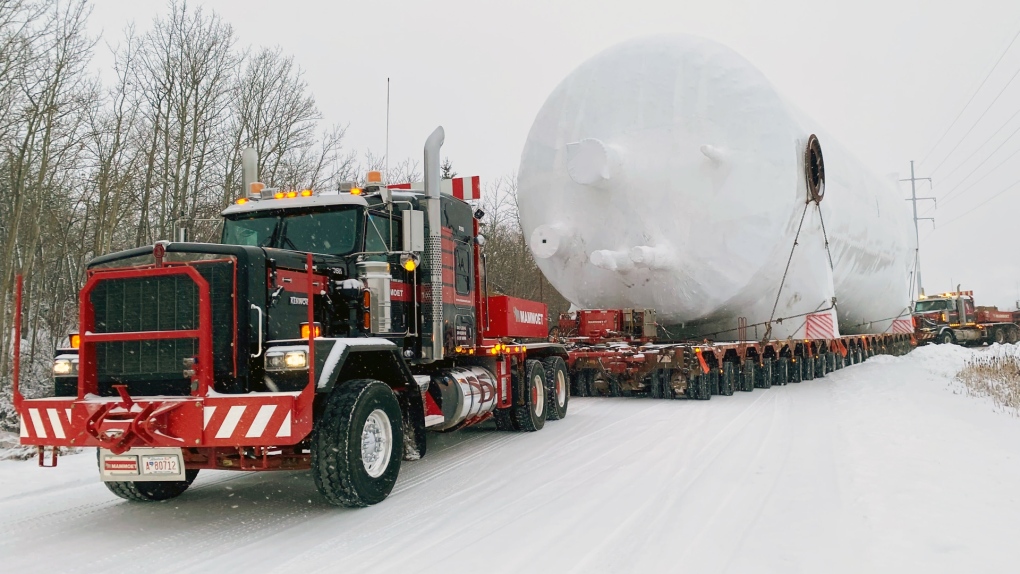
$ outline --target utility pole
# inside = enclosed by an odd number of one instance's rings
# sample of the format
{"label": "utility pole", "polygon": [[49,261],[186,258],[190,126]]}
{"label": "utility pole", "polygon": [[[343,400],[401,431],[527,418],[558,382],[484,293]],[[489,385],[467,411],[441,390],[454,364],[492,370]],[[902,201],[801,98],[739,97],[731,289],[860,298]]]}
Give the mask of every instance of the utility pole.
{"label": "utility pole", "polygon": [[911,178],[899,181],[910,181],[912,198],[907,200],[912,202],[914,224],[915,228],[915,274],[917,291],[915,295],[920,296],[923,292],[921,276],[919,248],[919,234],[918,221],[923,220],[929,220],[934,222],[934,217],[925,217],[919,218],[917,214],[917,202],[920,200],[929,200],[936,202],[935,197],[924,197],[918,198],[916,195],[916,181],[926,180],[931,184],[931,178],[919,178],[915,177],[914,166],[914,161],[910,160],[910,168]]}

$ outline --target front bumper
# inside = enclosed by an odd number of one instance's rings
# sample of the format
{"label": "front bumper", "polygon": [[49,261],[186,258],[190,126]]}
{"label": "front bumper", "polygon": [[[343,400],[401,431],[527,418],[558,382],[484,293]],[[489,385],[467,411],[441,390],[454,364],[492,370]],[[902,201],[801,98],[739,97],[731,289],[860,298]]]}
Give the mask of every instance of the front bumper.
{"label": "front bumper", "polygon": [[297,444],[310,434],[312,427],[312,407],[311,392],[280,392],[276,393],[253,393],[242,395],[123,397],[51,398],[23,400],[19,408],[20,426],[20,442],[25,445],[60,447],[102,447],[118,453],[137,447],[212,447],[283,446]]}

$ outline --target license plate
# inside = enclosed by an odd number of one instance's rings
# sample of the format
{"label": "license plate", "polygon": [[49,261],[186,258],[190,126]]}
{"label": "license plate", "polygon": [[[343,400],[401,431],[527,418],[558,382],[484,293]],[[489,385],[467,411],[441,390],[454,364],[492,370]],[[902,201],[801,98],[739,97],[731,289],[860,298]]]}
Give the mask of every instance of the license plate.
{"label": "license plate", "polygon": [[186,481],[183,453],[181,448],[162,447],[146,448],[134,448],[120,454],[113,454],[110,450],[100,449],[100,462],[99,466],[101,479],[105,481]]}
{"label": "license plate", "polygon": [[164,456],[142,456],[143,464],[142,473],[148,475],[175,475],[180,474],[180,462],[178,457],[173,455]]}

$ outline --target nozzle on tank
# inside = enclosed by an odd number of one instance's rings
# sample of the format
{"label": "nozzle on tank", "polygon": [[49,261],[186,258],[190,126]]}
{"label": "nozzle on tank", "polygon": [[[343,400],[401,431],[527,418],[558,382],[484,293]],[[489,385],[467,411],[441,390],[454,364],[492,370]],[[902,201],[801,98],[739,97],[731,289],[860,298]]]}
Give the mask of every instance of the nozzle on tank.
{"label": "nozzle on tank", "polygon": [[600,186],[614,178],[618,178],[622,171],[622,151],[618,146],[614,146],[593,138],[588,138],[580,141],[566,144],[567,164],[567,170],[571,179],[577,183],[584,185]]}
{"label": "nozzle on tank", "polygon": [[595,266],[606,270],[620,272],[627,272],[634,269],[634,265],[629,257],[627,252],[614,250],[597,250],[592,252],[589,258],[590,263]]}
{"label": "nozzle on tank", "polygon": [[652,269],[661,269],[670,267],[673,263],[673,259],[669,250],[663,246],[637,246],[630,249],[628,254],[630,259],[636,267]]}
{"label": "nozzle on tank", "polygon": [[541,259],[546,259],[558,256],[566,256],[570,250],[571,240],[571,234],[566,225],[559,223],[553,224],[544,224],[535,228],[531,235],[530,246],[535,257]]}

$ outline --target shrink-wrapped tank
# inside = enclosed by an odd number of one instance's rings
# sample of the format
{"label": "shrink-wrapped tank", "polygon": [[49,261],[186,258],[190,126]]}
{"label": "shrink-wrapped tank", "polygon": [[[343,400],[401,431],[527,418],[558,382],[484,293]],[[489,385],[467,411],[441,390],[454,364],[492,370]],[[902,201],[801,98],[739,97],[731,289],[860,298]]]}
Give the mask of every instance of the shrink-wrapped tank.
{"label": "shrink-wrapped tank", "polygon": [[565,78],[544,103],[532,127],[520,162],[518,195],[521,221],[537,263],[550,282],[574,305],[584,308],[655,308],[661,324],[675,326],[673,333],[736,339],[738,318],[753,326],[746,337],[800,337],[887,331],[904,323],[893,319],[908,316],[910,269],[914,245],[905,204],[892,182],[876,177],[784,100],[754,66],[728,48],[695,36],[661,36],[628,41],[594,56]]}

